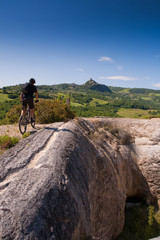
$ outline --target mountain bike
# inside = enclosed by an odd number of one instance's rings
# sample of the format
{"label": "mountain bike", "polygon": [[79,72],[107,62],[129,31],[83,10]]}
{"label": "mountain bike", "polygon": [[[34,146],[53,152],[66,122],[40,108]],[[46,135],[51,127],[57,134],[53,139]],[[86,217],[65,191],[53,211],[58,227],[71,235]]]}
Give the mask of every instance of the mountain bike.
{"label": "mountain bike", "polygon": [[22,116],[22,113],[19,118],[19,130],[22,135],[26,132],[27,128],[27,126],[30,122],[31,124],[31,125],[34,129],[35,127],[35,114],[34,114],[32,123],[31,121],[31,117],[29,105],[27,110],[25,110],[25,111]]}

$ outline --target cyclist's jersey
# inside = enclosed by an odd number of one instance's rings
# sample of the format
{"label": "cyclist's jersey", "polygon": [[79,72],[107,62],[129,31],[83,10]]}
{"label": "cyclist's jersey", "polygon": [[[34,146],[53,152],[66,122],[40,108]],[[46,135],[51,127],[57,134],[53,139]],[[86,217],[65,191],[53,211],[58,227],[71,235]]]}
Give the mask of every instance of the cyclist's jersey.
{"label": "cyclist's jersey", "polygon": [[36,86],[30,83],[29,83],[28,87],[29,85],[29,93],[27,94],[22,93],[22,99],[27,99],[32,98],[33,100],[33,94],[38,91],[37,90]]}

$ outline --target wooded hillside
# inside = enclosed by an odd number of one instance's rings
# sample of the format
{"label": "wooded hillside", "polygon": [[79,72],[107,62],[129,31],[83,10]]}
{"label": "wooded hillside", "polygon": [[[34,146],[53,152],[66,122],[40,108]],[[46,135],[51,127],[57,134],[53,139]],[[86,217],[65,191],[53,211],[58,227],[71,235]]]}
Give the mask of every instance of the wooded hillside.
{"label": "wooded hillside", "polygon": [[[84,117],[99,116],[123,117],[144,118],[160,117],[160,90],[156,90],[140,88],[127,88],[107,86],[102,84],[99,84],[92,79],[91,79],[82,85],[78,85],[74,83],[70,84],[45,85],[37,86],[39,95],[39,98],[46,99],[56,99],[60,100],[65,103],[66,98],[70,98],[71,110],[75,112],[76,116]],[[4,87],[0,90],[0,120],[3,120],[10,108],[14,106],[19,104],[19,96],[22,88],[22,84],[18,84],[20,85]]]}

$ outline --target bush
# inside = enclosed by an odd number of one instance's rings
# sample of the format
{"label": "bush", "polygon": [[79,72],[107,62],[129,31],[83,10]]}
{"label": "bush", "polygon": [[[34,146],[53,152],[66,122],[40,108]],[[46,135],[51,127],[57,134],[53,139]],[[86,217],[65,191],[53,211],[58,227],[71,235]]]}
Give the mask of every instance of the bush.
{"label": "bush", "polygon": [[11,137],[8,135],[2,135],[4,136],[0,136],[0,152],[4,152],[3,151],[8,149],[15,145],[15,144],[19,142],[19,138],[15,137]]}
{"label": "bush", "polygon": [[62,101],[54,99],[55,100],[40,100],[39,104],[37,105],[36,114],[36,118],[37,122],[41,123],[42,124],[57,122],[66,120],[71,119],[75,117],[75,115],[66,104],[65,105]]}
{"label": "bush", "polygon": [[0,102],[0,121],[5,119],[7,113],[13,106],[18,104],[20,102],[16,100],[13,100],[11,101]]}
{"label": "bush", "polygon": [[132,142],[132,138],[130,134],[129,136],[129,133],[124,130],[116,128],[115,128],[111,130],[110,129],[110,133],[115,136],[118,140],[120,144],[124,145],[128,145]]}
{"label": "bush", "polygon": [[120,129],[113,125],[109,123],[97,123],[99,124],[95,125],[95,129],[94,133],[90,133],[90,138],[93,140],[98,144],[100,144],[104,142],[104,139],[106,139],[110,138],[108,134],[108,132],[114,136],[112,137],[116,137],[118,143],[122,145],[127,145],[131,144],[134,140],[129,133],[122,129]]}
{"label": "bush", "polygon": [[21,107],[22,109],[21,105],[15,105],[7,112],[6,117],[5,119],[6,123],[13,124],[13,123],[17,123],[21,112]]}
{"label": "bush", "polygon": [[[74,112],[70,110],[70,108],[60,100],[51,100],[49,99],[45,100],[40,99],[39,103],[36,106],[35,111],[36,117],[36,121],[42,124],[50,123],[55,122],[62,121],[74,118],[75,116]],[[20,115],[21,109],[21,105],[16,105],[13,107],[7,112],[5,120],[3,120],[2,124],[10,124],[17,123]]]}

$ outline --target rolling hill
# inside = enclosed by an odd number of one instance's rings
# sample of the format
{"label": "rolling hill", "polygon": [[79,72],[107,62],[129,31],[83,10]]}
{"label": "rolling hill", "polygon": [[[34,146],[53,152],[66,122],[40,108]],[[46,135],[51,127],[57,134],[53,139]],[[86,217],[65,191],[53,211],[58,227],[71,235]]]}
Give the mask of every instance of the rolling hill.
{"label": "rolling hill", "polygon": [[[38,90],[39,98],[48,99],[53,99],[57,98],[65,102],[65,99],[69,97],[70,101],[71,109],[75,112],[77,116],[84,117],[102,116],[121,117],[144,118],[160,117],[160,90],[147,89],[143,88],[127,88],[107,86],[99,83],[90,78],[90,80],[85,83],[81,85],[75,84],[76,83],[68,84],[67,83],[52,85],[41,85],[37,86]],[[0,103],[1,101],[0,110],[0,119],[4,119],[6,112],[15,104],[19,104],[19,95],[21,91],[22,84],[17,85],[5,87],[0,90]]]}

